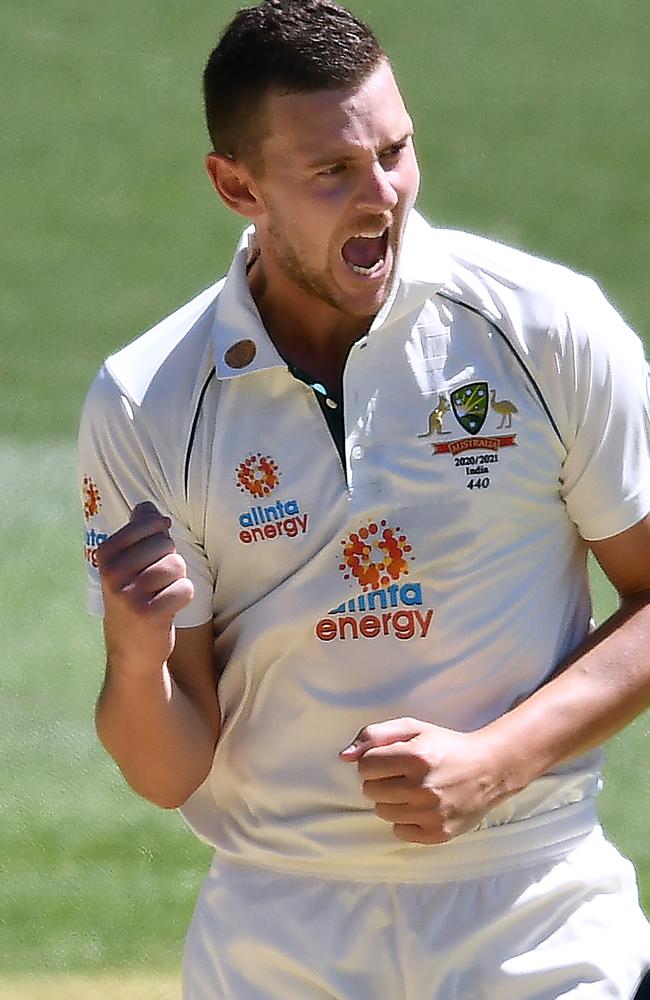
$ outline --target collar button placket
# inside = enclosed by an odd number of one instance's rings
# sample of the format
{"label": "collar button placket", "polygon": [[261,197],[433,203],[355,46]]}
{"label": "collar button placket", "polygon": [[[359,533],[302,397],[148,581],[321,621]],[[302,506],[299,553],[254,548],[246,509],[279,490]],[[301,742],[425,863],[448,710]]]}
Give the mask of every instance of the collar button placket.
{"label": "collar button placket", "polygon": [[345,415],[348,487],[350,497],[356,494],[355,499],[362,500],[365,493],[377,493],[376,475],[373,470],[372,456],[372,414],[373,404],[367,393],[368,354],[366,350],[368,345],[366,339],[353,346],[348,357],[344,374],[344,390],[343,395]]}

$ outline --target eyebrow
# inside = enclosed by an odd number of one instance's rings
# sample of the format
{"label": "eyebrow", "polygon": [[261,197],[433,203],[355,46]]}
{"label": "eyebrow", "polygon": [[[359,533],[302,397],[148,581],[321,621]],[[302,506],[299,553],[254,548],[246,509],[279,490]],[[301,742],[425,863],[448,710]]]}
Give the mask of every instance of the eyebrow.
{"label": "eyebrow", "polygon": [[[307,164],[307,169],[314,169],[340,163],[347,163],[357,159],[357,154],[340,152],[340,154],[334,153],[327,157],[322,157]],[[379,151],[380,156],[395,149],[405,146],[408,141],[413,137],[413,130],[410,130],[394,141],[387,142]]]}

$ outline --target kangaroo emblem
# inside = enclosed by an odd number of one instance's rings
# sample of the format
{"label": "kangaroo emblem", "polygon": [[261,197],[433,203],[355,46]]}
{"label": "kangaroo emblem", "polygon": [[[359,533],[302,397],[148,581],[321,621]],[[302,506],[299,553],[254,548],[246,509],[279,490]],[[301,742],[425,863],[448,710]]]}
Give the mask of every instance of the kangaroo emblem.
{"label": "kangaroo emblem", "polygon": [[419,434],[417,438],[425,438],[435,434],[442,435],[452,433],[443,429],[443,423],[444,417],[451,409],[449,402],[443,394],[438,394],[438,405],[429,415],[427,432],[423,434]]}

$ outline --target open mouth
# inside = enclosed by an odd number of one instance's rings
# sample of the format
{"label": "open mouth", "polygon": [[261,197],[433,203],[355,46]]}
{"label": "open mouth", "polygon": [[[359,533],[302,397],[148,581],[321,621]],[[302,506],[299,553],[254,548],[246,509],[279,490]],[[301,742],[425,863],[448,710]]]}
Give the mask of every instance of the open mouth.
{"label": "open mouth", "polygon": [[359,275],[366,277],[372,277],[381,273],[385,265],[388,246],[388,226],[381,233],[371,232],[362,232],[348,239],[343,246],[341,252],[343,259],[350,270]]}

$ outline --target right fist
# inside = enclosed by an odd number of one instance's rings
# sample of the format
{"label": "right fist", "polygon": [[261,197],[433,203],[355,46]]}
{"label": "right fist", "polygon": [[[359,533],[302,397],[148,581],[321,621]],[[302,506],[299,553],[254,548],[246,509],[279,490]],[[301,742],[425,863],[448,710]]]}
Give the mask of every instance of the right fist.
{"label": "right fist", "polygon": [[169,532],[171,520],[160,513],[153,503],[146,501],[136,505],[132,510],[129,522],[103,542],[96,553],[104,600],[106,618],[119,618],[123,627],[128,627],[130,619],[144,625],[171,628],[175,614],[190,603],[193,595],[193,585],[187,578],[185,561],[177,553]]}

